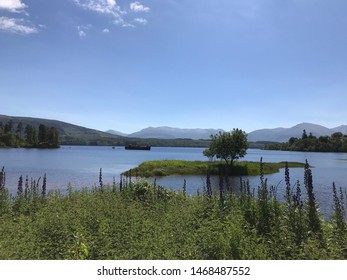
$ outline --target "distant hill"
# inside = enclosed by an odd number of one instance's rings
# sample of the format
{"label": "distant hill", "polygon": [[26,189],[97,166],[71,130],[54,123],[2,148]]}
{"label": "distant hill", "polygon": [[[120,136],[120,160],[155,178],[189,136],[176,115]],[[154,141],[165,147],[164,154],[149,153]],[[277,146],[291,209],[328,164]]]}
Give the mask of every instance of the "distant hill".
{"label": "distant hill", "polygon": [[334,133],[335,132],[340,132],[344,134],[345,135],[347,135],[347,125],[342,125],[338,127],[332,129]]}
{"label": "distant hill", "polygon": [[128,134],[120,132],[121,131],[111,130],[111,129],[104,132],[114,135],[123,136],[128,136]]}
{"label": "distant hill", "polygon": [[210,139],[211,134],[216,134],[224,130],[220,129],[183,129],[164,126],[162,127],[149,127],[128,135],[128,137],[147,138],[170,139],[175,139],[179,138],[184,139],[192,139],[196,140],[203,139]]}
{"label": "distant hill", "polygon": [[[253,142],[286,142],[292,137],[301,137],[304,129],[306,130],[307,134],[311,133],[316,137],[330,135],[335,132],[342,132],[343,134],[347,134],[347,125],[337,127],[330,129],[320,125],[309,123],[302,123],[289,128],[284,128],[282,127],[270,129],[260,129],[248,133],[248,141]],[[128,135],[127,137],[145,138],[168,139],[210,139],[210,135],[218,134],[223,129],[185,129],[163,126],[161,127],[149,127]]]}
{"label": "distant hill", "polygon": [[[204,147],[208,145],[207,139],[210,139],[210,135],[218,134],[223,129],[185,129],[169,127],[149,127],[137,132],[127,135],[117,131],[112,131],[104,132],[79,126],[56,120],[52,120],[37,118],[5,116],[7,115],[0,115],[0,122],[5,124],[12,119],[14,130],[21,121],[24,127],[28,124],[34,125],[37,129],[41,123],[48,127],[55,127],[59,133],[62,145],[99,145],[122,146],[129,144],[143,144],[155,146],[185,146]],[[305,128],[307,134],[311,133],[316,137],[330,135],[335,132],[341,132],[347,135],[347,125],[342,125],[338,127],[330,129],[320,125],[309,123],[302,123],[289,128],[262,129],[253,131],[248,134],[248,141],[253,142],[286,142],[292,137],[301,137]]]}
{"label": "distant hill", "polygon": [[61,141],[61,145],[69,145],[112,146],[123,146],[131,144],[136,145],[166,146],[179,147],[205,147],[208,145],[208,141],[204,140],[174,139],[152,139],[129,137],[114,135],[109,133],[83,127],[55,120],[51,120],[38,118],[24,117],[19,117],[0,115],[0,122],[4,124],[11,120],[13,125],[14,131],[17,127],[18,123],[22,123],[24,128],[29,124],[30,124],[38,128],[41,123],[48,127],[55,127],[59,134]]}
{"label": "distant hill", "polygon": [[55,120],[43,119],[39,118],[21,117],[16,117],[10,116],[0,115],[0,121],[4,124],[11,120],[12,120],[14,129],[16,129],[18,123],[22,123],[24,127],[29,124],[34,125],[37,129],[41,123],[48,127],[55,127],[58,131],[61,141],[61,145],[116,145],[118,142],[121,143],[123,139],[121,136],[117,136],[107,133],[96,130],[83,127]]}
{"label": "distant hill", "polygon": [[347,126],[341,126],[337,128],[331,129],[320,125],[309,123],[302,123],[289,128],[284,128],[266,129],[256,130],[252,132],[248,133],[248,141],[265,141],[280,142],[284,142],[288,141],[292,137],[296,137],[300,138],[302,135],[304,128],[307,134],[311,133],[315,136],[320,137],[318,136],[323,136],[330,135],[335,132],[341,132],[345,134],[347,133]]}

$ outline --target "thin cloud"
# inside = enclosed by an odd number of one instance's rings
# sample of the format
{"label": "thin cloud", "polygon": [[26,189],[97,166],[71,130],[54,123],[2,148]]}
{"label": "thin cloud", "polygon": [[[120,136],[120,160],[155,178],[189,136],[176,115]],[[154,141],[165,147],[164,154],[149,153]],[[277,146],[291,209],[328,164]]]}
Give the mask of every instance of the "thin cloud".
{"label": "thin cloud", "polygon": [[120,26],[125,27],[135,28],[135,25],[134,25],[130,23],[125,22]]}
{"label": "thin cloud", "polygon": [[146,19],[142,18],[135,18],[134,21],[141,24],[146,25],[148,22]]}
{"label": "thin cloud", "polygon": [[27,6],[20,0],[0,0],[0,9],[9,10],[7,11],[14,12],[23,12],[24,10]]}
{"label": "thin cloud", "polygon": [[91,25],[81,25],[83,26],[78,26],[76,27],[78,32],[79,37],[83,37],[87,36],[87,31],[90,29]]}
{"label": "thin cloud", "polygon": [[149,12],[150,10],[150,8],[145,6],[144,5],[137,1],[136,2],[130,3],[130,9],[134,12]]}
{"label": "thin cloud", "polygon": [[101,31],[104,33],[109,33],[111,31],[107,28],[106,28]]}
{"label": "thin cloud", "polygon": [[113,23],[121,26],[126,27],[128,26],[128,25],[123,18],[123,16],[128,13],[127,12],[121,9],[121,8],[117,3],[115,0],[73,0],[73,1],[77,6],[90,11],[96,12],[103,15],[107,15],[113,17],[114,19]]}
{"label": "thin cloud", "polygon": [[[137,1],[130,3],[130,9],[123,9],[118,5],[116,0],[72,0],[75,4],[77,6],[86,10],[92,11],[98,13],[102,15],[113,17],[113,23],[120,26],[125,27],[134,27],[136,26],[130,22],[136,22],[142,24],[146,24],[147,20],[139,18],[131,20],[130,21],[128,12],[149,12],[150,8],[143,5]],[[81,32],[81,35],[84,36],[83,32]]]}
{"label": "thin cloud", "polygon": [[37,33],[38,29],[29,25],[25,20],[21,19],[12,18],[4,17],[0,17],[0,30],[12,33],[28,35],[29,34]]}
{"label": "thin cloud", "polygon": [[76,5],[85,9],[103,14],[106,14],[111,15],[117,17],[124,13],[117,4],[115,0],[73,0]]}

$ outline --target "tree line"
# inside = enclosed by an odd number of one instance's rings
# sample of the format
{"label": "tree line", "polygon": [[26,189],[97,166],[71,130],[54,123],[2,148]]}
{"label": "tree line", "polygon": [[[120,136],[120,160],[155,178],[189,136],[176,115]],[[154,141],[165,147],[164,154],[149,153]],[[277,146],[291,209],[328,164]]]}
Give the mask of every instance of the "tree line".
{"label": "tree line", "polygon": [[271,150],[297,151],[318,152],[347,152],[347,136],[340,132],[336,132],[328,136],[324,136],[316,137],[311,133],[307,134],[306,130],[303,130],[302,137],[300,138],[295,137],[291,137],[288,142],[272,144],[266,145],[264,149]]}
{"label": "tree line", "polygon": [[52,127],[48,127],[42,124],[37,127],[33,125],[29,124],[25,126],[20,122],[15,127],[11,119],[6,124],[0,123],[0,147],[14,147],[37,148],[60,148],[60,143],[59,134],[56,128]]}

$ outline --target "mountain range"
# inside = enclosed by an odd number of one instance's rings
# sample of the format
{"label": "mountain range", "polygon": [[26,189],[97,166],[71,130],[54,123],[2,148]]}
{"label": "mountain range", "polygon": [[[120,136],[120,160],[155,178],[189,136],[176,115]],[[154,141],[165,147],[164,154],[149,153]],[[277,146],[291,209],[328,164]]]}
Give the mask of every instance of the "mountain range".
{"label": "mountain range", "polygon": [[112,130],[108,130],[107,132],[112,134],[126,136],[126,137],[143,138],[171,139],[178,139],[176,138],[185,139],[191,139],[195,140],[204,139],[209,139],[211,134],[216,134],[224,130],[220,129],[185,129],[163,126],[161,127],[149,127],[133,133],[127,135],[122,133],[120,134]]}
{"label": "mountain range", "polygon": [[[342,125],[335,128],[328,128],[317,124],[309,123],[302,123],[289,128],[260,129],[248,133],[248,140],[251,142],[265,141],[274,142],[286,142],[292,137],[296,137],[301,138],[304,129],[307,134],[312,133],[313,136],[323,136],[330,135],[335,132],[342,132],[343,134],[347,134],[347,125]],[[128,135],[124,134],[117,134],[117,132],[111,130],[107,131],[108,133],[130,137],[143,138],[174,139],[178,138],[199,139],[209,139],[212,134],[218,134],[221,130],[223,133],[224,129],[185,129],[162,126],[164,127],[149,127]]]}
{"label": "mountain range", "polygon": [[52,120],[39,118],[23,117],[0,115],[0,124],[4,125],[11,121],[13,127],[12,131],[16,131],[18,128],[18,124],[21,123],[23,128],[22,133],[24,137],[25,133],[25,128],[28,124],[32,125],[38,130],[40,123],[48,127],[54,127],[57,129],[62,145],[77,145],[100,146],[114,146],[137,145],[147,145],[165,147],[163,146],[182,147],[206,147],[209,141],[203,140],[177,139],[157,138],[148,139],[146,138],[138,138],[116,131],[109,131],[114,133],[113,134],[68,123],[56,120]]}
{"label": "mountain range", "polygon": [[[0,123],[4,124],[11,120],[15,129],[20,121],[25,127],[28,123],[37,127],[41,124],[43,124],[49,127],[55,127],[58,131],[63,145],[113,145],[136,144],[149,144],[148,138],[151,138],[150,144],[158,146],[164,146],[173,145],[177,146],[192,145],[206,145],[206,139],[210,139],[210,135],[218,134],[223,129],[186,129],[169,127],[165,126],[159,127],[149,127],[130,134],[126,134],[118,131],[110,130],[106,132],[87,128],[60,121],[25,117],[16,117],[0,115]],[[288,141],[290,137],[301,137],[304,129],[307,134],[312,133],[313,136],[323,136],[330,135],[335,132],[340,132],[347,135],[347,125],[343,125],[333,128],[328,128],[317,124],[307,123],[302,123],[289,128],[259,129],[248,133],[248,140],[251,142],[260,142],[264,141],[273,142],[284,142]],[[194,141],[197,143],[191,143],[186,139],[200,140],[204,141]],[[177,141],[171,141],[168,139],[177,139]]]}

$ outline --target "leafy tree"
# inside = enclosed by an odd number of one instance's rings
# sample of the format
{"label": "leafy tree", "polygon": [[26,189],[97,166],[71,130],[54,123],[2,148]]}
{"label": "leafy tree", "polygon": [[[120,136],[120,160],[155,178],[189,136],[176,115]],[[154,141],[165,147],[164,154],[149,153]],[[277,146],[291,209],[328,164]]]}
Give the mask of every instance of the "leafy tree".
{"label": "leafy tree", "polygon": [[52,127],[48,129],[47,134],[47,140],[50,146],[53,147],[60,147],[60,143],[59,136],[57,129],[53,127]]}
{"label": "leafy tree", "polygon": [[22,122],[19,122],[17,126],[16,132],[19,137],[22,137],[22,134],[23,126]]}
{"label": "leafy tree", "polygon": [[40,123],[38,135],[38,140],[40,145],[45,145],[47,142],[47,137],[48,139],[47,134],[48,134],[47,131],[47,127],[45,125],[41,124]]}
{"label": "leafy tree", "polygon": [[203,152],[203,155],[209,158],[210,161],[212,161],[215,155],[212,150],[208,148],[209,149],[205,149]]}
{"label": "leafy tree", "polygon": [[240,129],[233,129],[233,132],[219,132],[219,134],[211,135],[211,142],[208,148],[203,152],[205,156],[212,157],[216,156],[216,158],[221,159],[225,161],[227,165],[231,166],[234,161],[245,156],[248,147],[247,136],[245,132]]}
{"label": "leafy tree", "polygon": [[29,145],[36,145],[37,143],[37,135],[36,128],[32,125],[27,125],[25,130],[26,136],[26,140]]}
{"label": "leafy tree", "polygon": [[289,142],[289,145],[293,145],[298,139],[295,137],[291,137],[288,142]]}
{"label": "leafy tree", "polygon": [[11,119],[6,125],[5,123],[4,132],[5,134],[10,133],[11,133],[13,125],[13,123]]}
{"label": "leafy tree", "polygon": [[[340,132],[336,132],[329,136],[323,136],[317,137],[309,133],[308,137],[304,129],[303,137],[299,139],[292,136],[286,143],[278,143],[266,145],[264,149],[275,150],[281,150],[298,151],[321,152],[347,152],[347,135],[344,135]],[[305,133],[307,137],[305,139]]]}

